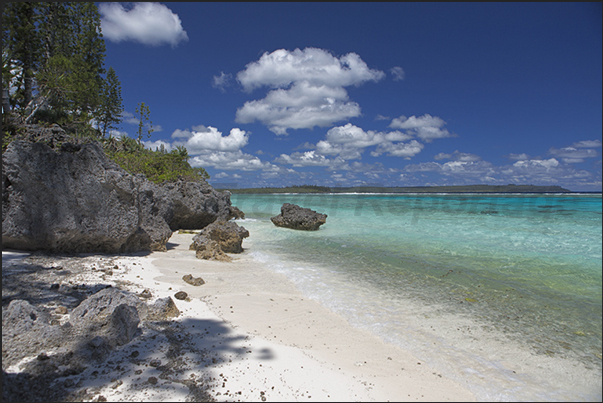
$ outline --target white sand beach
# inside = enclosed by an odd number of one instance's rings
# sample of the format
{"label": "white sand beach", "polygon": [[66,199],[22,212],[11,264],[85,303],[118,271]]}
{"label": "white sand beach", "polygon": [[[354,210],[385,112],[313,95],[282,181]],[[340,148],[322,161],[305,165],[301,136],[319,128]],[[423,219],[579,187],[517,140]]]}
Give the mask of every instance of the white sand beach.
{"label": "white sand beach", "polygon": [[[78,388],[87,390],[83,400],[130,401],[184,401],[191,398],[191,384],[202,385],[207,394],[200,393],[195,399],[204,399],[211,396],[218,401],[475,401],[474,396],[463,386],[448,379],[416,358],[409,352],[383,342],[369,333],[352,327],[344,319],[304,296],[282,275],[272,272],[255,262],[246,252],[233,256],[233,262],[218,262],[197,259],[189,247],[193,235],[174,233],[168,243],[168,251],[134,256],[117,256],[110,261],[117,266],[110,277],[110,282],[137,293],[147,289],[153,294],[150,300],[171,296],[182,314],[174,320],[180,325],[168,338],[146,326],[140,337],[114,351],[102,365],[91,366],[72,380]],[[107,282],[108,276],[99,276],[100,270],[80,273],[75,281],[84,283]],[[188,274],[203,278],[206,284],[195,286],[183,282],[182,277]],[[189,296],[184,300],[174,299],[174,293],[184,290]],[[194,348],[179,348],[181,340],[187,340]],[[3,252],[3,259],[22,256],[9,252]],[[246,241],[246,250],[253,243]]]}

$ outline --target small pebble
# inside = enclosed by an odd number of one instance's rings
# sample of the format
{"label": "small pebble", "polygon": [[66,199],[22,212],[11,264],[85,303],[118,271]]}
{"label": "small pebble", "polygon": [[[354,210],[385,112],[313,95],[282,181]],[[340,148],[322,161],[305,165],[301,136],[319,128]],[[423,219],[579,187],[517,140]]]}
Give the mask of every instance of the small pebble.
{"label": "small pebble", "polygon": [[188,294],[186,292],[180,291],[174,295],[175,298],[179,300],[183,300],[187,298]]}

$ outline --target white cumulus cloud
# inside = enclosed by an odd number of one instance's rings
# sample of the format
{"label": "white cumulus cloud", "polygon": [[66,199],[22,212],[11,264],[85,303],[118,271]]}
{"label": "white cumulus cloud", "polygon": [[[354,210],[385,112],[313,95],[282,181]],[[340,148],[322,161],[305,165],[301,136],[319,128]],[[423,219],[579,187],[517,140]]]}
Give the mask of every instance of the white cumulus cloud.
{"label": "white cumulus cloud", "polygon": [[512,160],[522,161],[523,160],[527,160],[529,159],[529,155],[525,153],[516,154],[512,153],[508,155],[508,158]]}
{"label": "white cumulus cloud", "polygon": [[250,123],[258,119],[277,135],[287,135],[287,129],[311,128],[315,126],[323,127],[328,126],[337,121],[343,120],[360,115],[360,106],[354,102],[348,102],[347,92],[342,87],[314,86],[304,81],[294,84],[288,89],[279,89],[270,91],[264,99],[246,102],[243,107],[239,108],[236,113],[236,122],[241,123]]}
{"label": "white cumulus cloud", "polygon": [[154,46],[169,44],[174,47],[182,41],[188,41],[188,36],[182,26],[180,18],[166,6],[160,3],[135,2],[130,10],[125,8],[122,3],[99,3],[99,9],[101,16],[101,27],[103,36],[112,42],[131,41]]}
{"label": "white cumulus cloud", "polygon": [[358,85],[368,80],[377,81],[386,76],[383,72],[369,68],[359,55],[352,53],[337,58],[326,50],[310,47],[303,50],[297,49],[291,51],[280,49],[270,53],[264,53],[259,60],[248,64],[245,69],[237,74],[237,79],[247,91],[262,86],[269,86],[275,88],[288,87],[292,82],[305,81],[314,86],[320,86],[343,87],[353,85]]}
{"label": "white cumulus cloud", "polygon": [[[189,162],[192,167],[212,167],[219,170],[266,171],[273,171],[280,168],[269,162],[263,161],[256,156],[240,151],[249,142],[249,133],[238,128],[231,129],[228,135],[224,136],[217,128],[211,126],[197,125],[190,129],[177,129],[172,134],[173,142],[171,147],[184,146],[191,157]],[[223,172],[215,178],[224,178],[229,176]],[[233,178],[238,177],[233,174]]]}
{"label": "white cumulus cloud", "polygon": [[422,151],[424,145],[415,140],[413,140],[408,143],[395,143],[389,142],[381,143],[374,152],[370,154],[374,156],[378,156],[386,152],[388,156],[401,157],[409,159]]}
{"label": "white cumulus cloud", "polygon": [[[350,123],[343,126],[334,127],[327,132],[326,139],[319,141],[316,145],[316,153],[324,155],[338,155],[345,160],[356,159],[360,158],[362,153],[366,147],[377,146],[377,150],[370,154],[376,156],[386,152],[391,156],[402,156],[406,157],[414,155],[422,149],[423,145],[413,140],[412,145],[400,143],[399,142],[411,139],[413,137],[399,131],[383,132],[365,131],[361,128]],[[411,148],[416,152],[411,153]]]}
{"label": "white cumulus cloud", "polygon": [[240,123],[250,123],[257,120],[261,122],[277,135],[287,135],[287,129],[298,129],[329,126],[336,122],[359,116],[361,112],[358,104],[349,100],[347,92],[344,87],[352,85],[359,85],[367,81],[378,81],[384,77],[385,73],[369,68],[357,54],[351,53],[337,58],[326,50],[313,48],[290,50],[280,49],[270,53],[264,53],[259,60],[248,64],[245,69],[237,74],[237,80],[247,92],[263,86],[272,88],[263,99],[246,102],[236,113],[236,121]]}
{"label": "white cumulus cloud", "polygon": [[331,164],[331,160],[322,155],[317,154],[313,149],[312,151],[300,152],[296,152],[289,155],[283,154],[275,161],[284,164],[290,164],[296,167],[315,166],[328,166]]}
{"label": "white cumulus cloud", "polygon": [[553,147],[549,151],[550,154],[556,157],[562,158],[564,162],[569,163],[577,163],[584,162],[584,158],[593,158],[598,156],[599,154],[597,151],[591,148],[583,148],[587,145],[580,144],[580,148],[572,147],[573,146],[557,149]]}
{"label": "white cumulus cloud", "polygon": [[172,134],[172,138],[179,139],[174,142],[174,145],[182,145],[186,147],[190,155],[195,155],[208,150],[213,151],[237,151],[247,144],[250,136],[244,131],[234,127],[230,132],[228,136],[223,136],[217,128],[213,127],[197,126],[194,131],[176,129]]}
{"label": "white cumulus cloud", "polygon": [[190,165],[194,167],[211,167],[222,170],[234,170],[251,171],[271,169],[275,166],[269,162],[261,161],[258,157],[244,153],[240,150],[232,152],[233,151],[207,151],[193,157],[189,161]]}
{"label": "white cumulus cloud", "polygon": [[446,123],[445,121],[438,117],[431,116],[430,114],[426,114],[420,117],[412,116],[407,118],[406,116],[401,116],[398,118],[394,118],[390,124],[389,127],[397,129],[404,129],[408,130],[408,133],[416,136],[427,142],[431,142],[433,139],[451,137],[455,136],[447,131],[449,130],[442,128]]}
{"label": "white cumulus cloud", "polygon": [[573,144],[573,147],[582,148],[595,148],[602,147],[602,143],[601,140],[586,140],[584,141],[580,141]]}
{"label": "white cumulus cloud", "polygon": [[549,152],[553,155],[560,157],[566,162],[583,162],[585,158],[592,158],[598,156],[598,154],[595,150],[591,149],[579,149],[572,147],[563,147],[565,148],[558,149],[552,148]]}

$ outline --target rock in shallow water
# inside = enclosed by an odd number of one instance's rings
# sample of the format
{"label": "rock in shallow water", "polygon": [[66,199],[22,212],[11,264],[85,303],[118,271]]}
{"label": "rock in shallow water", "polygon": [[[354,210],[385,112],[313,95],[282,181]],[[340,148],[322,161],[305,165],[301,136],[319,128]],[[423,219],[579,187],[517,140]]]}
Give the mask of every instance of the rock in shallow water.
{"label": "rock in shallow water", "polygon": [[303,208],[297,205],[288,203],[284,203],[281,209],[281,214],[270,219],[276,226],[300,230],[318,230],[320,226],[326,223],[327,214],[318,213],[313,210],[307,208]]}

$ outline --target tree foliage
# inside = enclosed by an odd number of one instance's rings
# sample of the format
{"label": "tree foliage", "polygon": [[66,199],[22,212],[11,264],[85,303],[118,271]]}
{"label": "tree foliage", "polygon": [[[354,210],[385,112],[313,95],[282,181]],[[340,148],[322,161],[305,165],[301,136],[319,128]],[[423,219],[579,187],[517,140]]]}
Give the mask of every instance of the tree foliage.
{"label": "tree foliage", "polygon": [[114,69],[110,67],[107,73],[107,77],[102,86],[102,93],[98,116],[99,127],[104,137],[112,129],[117,129],[116,123],[117,125],[121,120],[123,108],[121,93],[121,86]]}
{"label": "tree foliage", "polygon": [[188,162],[189,156],[185,147],[179,147],[169,152],[164,149],[153,151],[145,149],[142,144],[143,138],[149,138],[153,130],[149,106],[139,102],[136,112],[140,121],[136,140],[129,137],[115,138],[110,133],[121,122],[123,109],[120,82],[114,69],[110,67],[107,72],[104,67],[105,44],[102,36],[99,11],[95,3],[77,2],[8,2],[2,8],[2,79],[3,93],[3,118],[18,116],[18,119],[4,119],[2,134],[2,152],[10,140],[17,138],[20,129],[13,122],[49,124],[58,123],[70,134],[80,137],[90,137],[102,141],[107,155],[129,172],[135,174],[141,173],[154,182],[172,181],[181,178],[192,180],[208,179],[210,175],[202,168],[192,168]]}
{"label": "tree foliage", "polygon": [[99,11],[94,3],[72,2],[8,2],[3,9],[3,42],[2,46],[3,62],[3,88],[10,88],[10,107],[29,121],[42,120],[51,120],[56,123],[83,122],[90,124],[99,117],[103,100],[105,44],[102,37]]}
{"label": "tree foliage", "polygon": [[[138,105],[135,109],[136,116],[139,117],[139,125],[137,133],[137,139],[140,145],[142,143],[143,137],[150,138],[151,134],[154,130],[152,127],[152,121],[150,121],[150,108],[143,102],[138,104]],[[143,129],[145,127],[147,127],[147,133],[145,136]]]}
{"label": "tree foliage", "polygon": [[[37,3],[23,2],[10,2],[4,6],[2,19],[3,33],[2,49],[4,65],[6,53],[7,70],[18,69],[19,74],[15,74],[12,81],[15,95],[12,100],[13,105],[24,109],[32,99],[34,76],[41,62],[41,37],[39,32],[36,28],[40,20],[39,10]],[[3,85],[5,80],[5,68],[3,64]]]}

